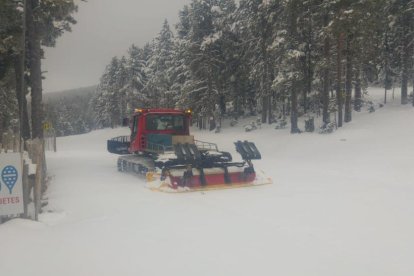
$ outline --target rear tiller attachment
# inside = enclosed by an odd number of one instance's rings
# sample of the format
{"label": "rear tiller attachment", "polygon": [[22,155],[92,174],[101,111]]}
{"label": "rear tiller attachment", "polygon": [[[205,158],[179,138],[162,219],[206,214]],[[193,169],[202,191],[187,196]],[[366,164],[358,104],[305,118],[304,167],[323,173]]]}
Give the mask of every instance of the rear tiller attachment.
{"label": "rear tiller attachment", "polygon": [[235,141],[236,151],[242,156],[243,162],[232,162],[232,157],[230,153],[216,150],[207,150],[198,148],[195,144],[179,143],[174,145],[174,152],[176,157],[167,161],[155,162],[156,167],[161,168],[161,174],[159,178],[158,184],[154,183],[156,178],[152,172],[147,175],[147,179],[152,186],[152,189],[164,191],[192,191],[213,189],[230,188],[245,186],[252,186],[257,185],[270,184],[271,180],[258,175],[255,171],[251,160],[256,160],[261,159],[261,155],[254,143],[246,141]]}

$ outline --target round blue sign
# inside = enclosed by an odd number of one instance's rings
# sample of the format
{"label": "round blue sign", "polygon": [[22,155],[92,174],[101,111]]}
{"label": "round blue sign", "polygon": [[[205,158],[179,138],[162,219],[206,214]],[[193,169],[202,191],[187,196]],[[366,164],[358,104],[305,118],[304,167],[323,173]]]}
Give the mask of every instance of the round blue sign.
{"label": "round blue sign", "polygon": [[10,195],[12,192],[12,190],[17,181],[18,177],[18,172],[16,168],[10,165],[5,167],[4,168],[2,171],[1,176],[4,183],[7,187],[9,189]]}

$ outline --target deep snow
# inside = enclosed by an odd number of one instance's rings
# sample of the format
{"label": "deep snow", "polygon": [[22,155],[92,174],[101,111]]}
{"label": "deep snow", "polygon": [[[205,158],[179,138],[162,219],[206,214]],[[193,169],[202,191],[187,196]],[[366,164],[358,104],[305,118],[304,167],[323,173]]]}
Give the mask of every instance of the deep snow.
{"label": "deep snow", "polygon": [[[267,125],[250,133],[245,133],[241,123],[234,128],[226,127],[219,134],[194,130],[195,136],[201,140],[217,142],[222,150],[231,150],[235,157],[233,141],[243,139],[254,141],[262,153],[263,159],[255,162],[255,166],[264,170],[274,181],[273,185],[236,189],[179,194],[153,192],[145,188],[143,181],[132,175],[117,173],[115,156],[105,152],[106,140],[114,136],[128,134],[128,129],[100,130],[84,135],[58,138],[58,153],[48,152],[47,157],[49,173],[53,176],[47,195],[49,203],[38,222],[15,219],[0,226],[0,275],[100,275],[296,275],[393,276],[414,274],[414,157],[412,153],[414,149],[414,110],[411,105],[401,106],[397,99],[374,113],[362,112],[354,115],[353,121],[331,135],[310,134],[290,135],[288,129],[276,130]],[[383,89],[371,89],[373,100],[380,101]]]}

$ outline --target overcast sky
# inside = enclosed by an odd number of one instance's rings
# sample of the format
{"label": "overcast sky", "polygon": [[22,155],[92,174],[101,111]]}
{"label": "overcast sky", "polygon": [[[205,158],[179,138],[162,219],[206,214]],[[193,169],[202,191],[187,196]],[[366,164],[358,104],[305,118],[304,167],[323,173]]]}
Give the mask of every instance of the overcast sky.
{"label": "overcast sky", "polygon": [[178,12],[191,0],[87,0],[87,2],[79,2],[79,11],[75,14],[78,24],[74,25],[71,32],[64,33],[59,39],[55,48],[46,48],[42,67],[43,71],[47,71],[43,86],[45,93],[93,85],[98,83],[105,67],[113,56],[121,56],[126,54],[127,50],[132,43],[141,46],[153,39],[161,29],[164,19],[168,20],[172,29],[174,24],[178,21]]}

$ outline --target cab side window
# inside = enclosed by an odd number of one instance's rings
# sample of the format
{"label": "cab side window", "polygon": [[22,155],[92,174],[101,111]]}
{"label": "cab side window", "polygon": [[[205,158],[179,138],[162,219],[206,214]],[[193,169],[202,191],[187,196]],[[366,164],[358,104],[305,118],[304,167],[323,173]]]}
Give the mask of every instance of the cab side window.
{"label": "cab side window", "polygon": [[147,115],[146,118],[146,130],[157,130],[158,128],[157,116],[151,115]]}
{"label": "cab side window", "polygon": [[131,140],[134,140],[135,136],[136,137],[138,130],[138,116],[134,116],[133,118],[131,135]]}
{"label": "cab side window", "polygon": [[173,122],[174,129],[179,130],[184,130],[184,117],[182,116],[175,116],[174,119],[174,124]]}

